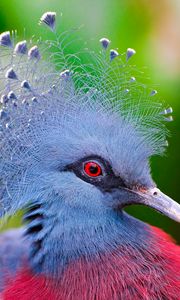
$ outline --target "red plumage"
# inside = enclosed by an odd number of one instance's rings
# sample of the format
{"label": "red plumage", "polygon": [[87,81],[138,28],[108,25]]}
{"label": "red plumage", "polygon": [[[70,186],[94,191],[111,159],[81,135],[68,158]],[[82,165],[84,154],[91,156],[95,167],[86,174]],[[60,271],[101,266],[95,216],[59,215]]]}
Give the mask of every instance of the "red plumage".
{"label": "red plumage", "polygon": [[4,292],[1,296],[3,300],[13,300],[17,299],[24,300],[81,300],[126,300],[131,299],[155,300],[160,299],[175,300],[179,300],[180,290],[180,270],[180,247],[174,244],[170,236],[159,229],[152,227],[154,238],[154,247],[153,251],[145,252],[140,251],[134,248],[127,248],[120,246],[116,251],[105,254],[101,254],[92,261],[87,261],[81,259],[67,266],[61,277],[58,281],[54,281],[41,275],[33,275],[31,271],[27,269],[20,272],[15,279],[8,283]]}

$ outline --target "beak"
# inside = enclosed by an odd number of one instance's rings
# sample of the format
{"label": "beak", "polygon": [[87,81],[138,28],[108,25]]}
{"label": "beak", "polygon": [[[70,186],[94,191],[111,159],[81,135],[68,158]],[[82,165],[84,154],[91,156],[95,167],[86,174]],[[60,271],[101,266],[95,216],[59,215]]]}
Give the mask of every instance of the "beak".
{"label": "beak", "polygon": [[[158,188],[149,188],[151,189],[136,191],[128,191],[133,193],[135,197],[134,196],[134,201],[132,200],[133,198],[131,193],[131,200],[129,204],[127,201],[127,205],[132,204],[140,204],[148,206],[156,210],[174,220],[178,222],[180,222],[180,205],[169,197],[161,192]],[[125,207],[125,202],[124,205]]]}

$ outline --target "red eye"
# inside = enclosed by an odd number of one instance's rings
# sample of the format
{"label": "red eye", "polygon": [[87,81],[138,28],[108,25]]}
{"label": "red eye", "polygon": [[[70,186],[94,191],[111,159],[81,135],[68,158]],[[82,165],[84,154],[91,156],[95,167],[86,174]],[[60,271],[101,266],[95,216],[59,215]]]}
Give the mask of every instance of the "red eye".
{"label": "red eye", "polygon": [[97,177],[101,175],[102,175],[102,171],[101,167],[98,163],[94,162],[88,162],[84,164],[84,170],[87,175],[91,177]]}

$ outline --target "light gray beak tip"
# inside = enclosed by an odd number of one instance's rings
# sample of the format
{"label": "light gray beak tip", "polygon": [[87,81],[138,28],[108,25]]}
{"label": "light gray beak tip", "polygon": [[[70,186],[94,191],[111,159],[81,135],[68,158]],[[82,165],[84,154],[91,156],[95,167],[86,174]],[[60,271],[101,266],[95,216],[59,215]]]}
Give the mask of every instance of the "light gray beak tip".
{"label": "light gray beak tip", "polygon": [[161,213],[176,221],[176,222],[180,222],[180,205],[172,199],[163,193],[157,188],[151,188],[143,192],[138,192],[138,193],[142,198],[142,204],[146,205],[155,209]]}

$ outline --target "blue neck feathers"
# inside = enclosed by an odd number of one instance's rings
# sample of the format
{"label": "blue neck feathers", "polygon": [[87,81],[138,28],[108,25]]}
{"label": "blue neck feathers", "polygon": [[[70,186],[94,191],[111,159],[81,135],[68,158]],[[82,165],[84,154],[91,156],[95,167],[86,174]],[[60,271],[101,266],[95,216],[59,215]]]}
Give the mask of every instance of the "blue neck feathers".
{"label": "blue neck feathers", "polygon": [[28,222],[26,232],[27,239],[30,240],[31,246],[29,260],[30,258],[30,263],[35,272],[42,272],[48,274],[52,274],[56,276],[63,271],[64,267],[69,263],[81,257],[88,259],[101,253],[115,250],[120,247],[126,248],[126,247],[130,246],[141,249],[146,247],[146,242],[150,235],[148,228],[149,226],[121,211],[108,210],[101,215],[97,216],[84,213],[81,211],[72,209],[69,211],[64,208],[58,218],[56,213],[51,212],[51,208],[37,202],[29,207],[23,219]]}

